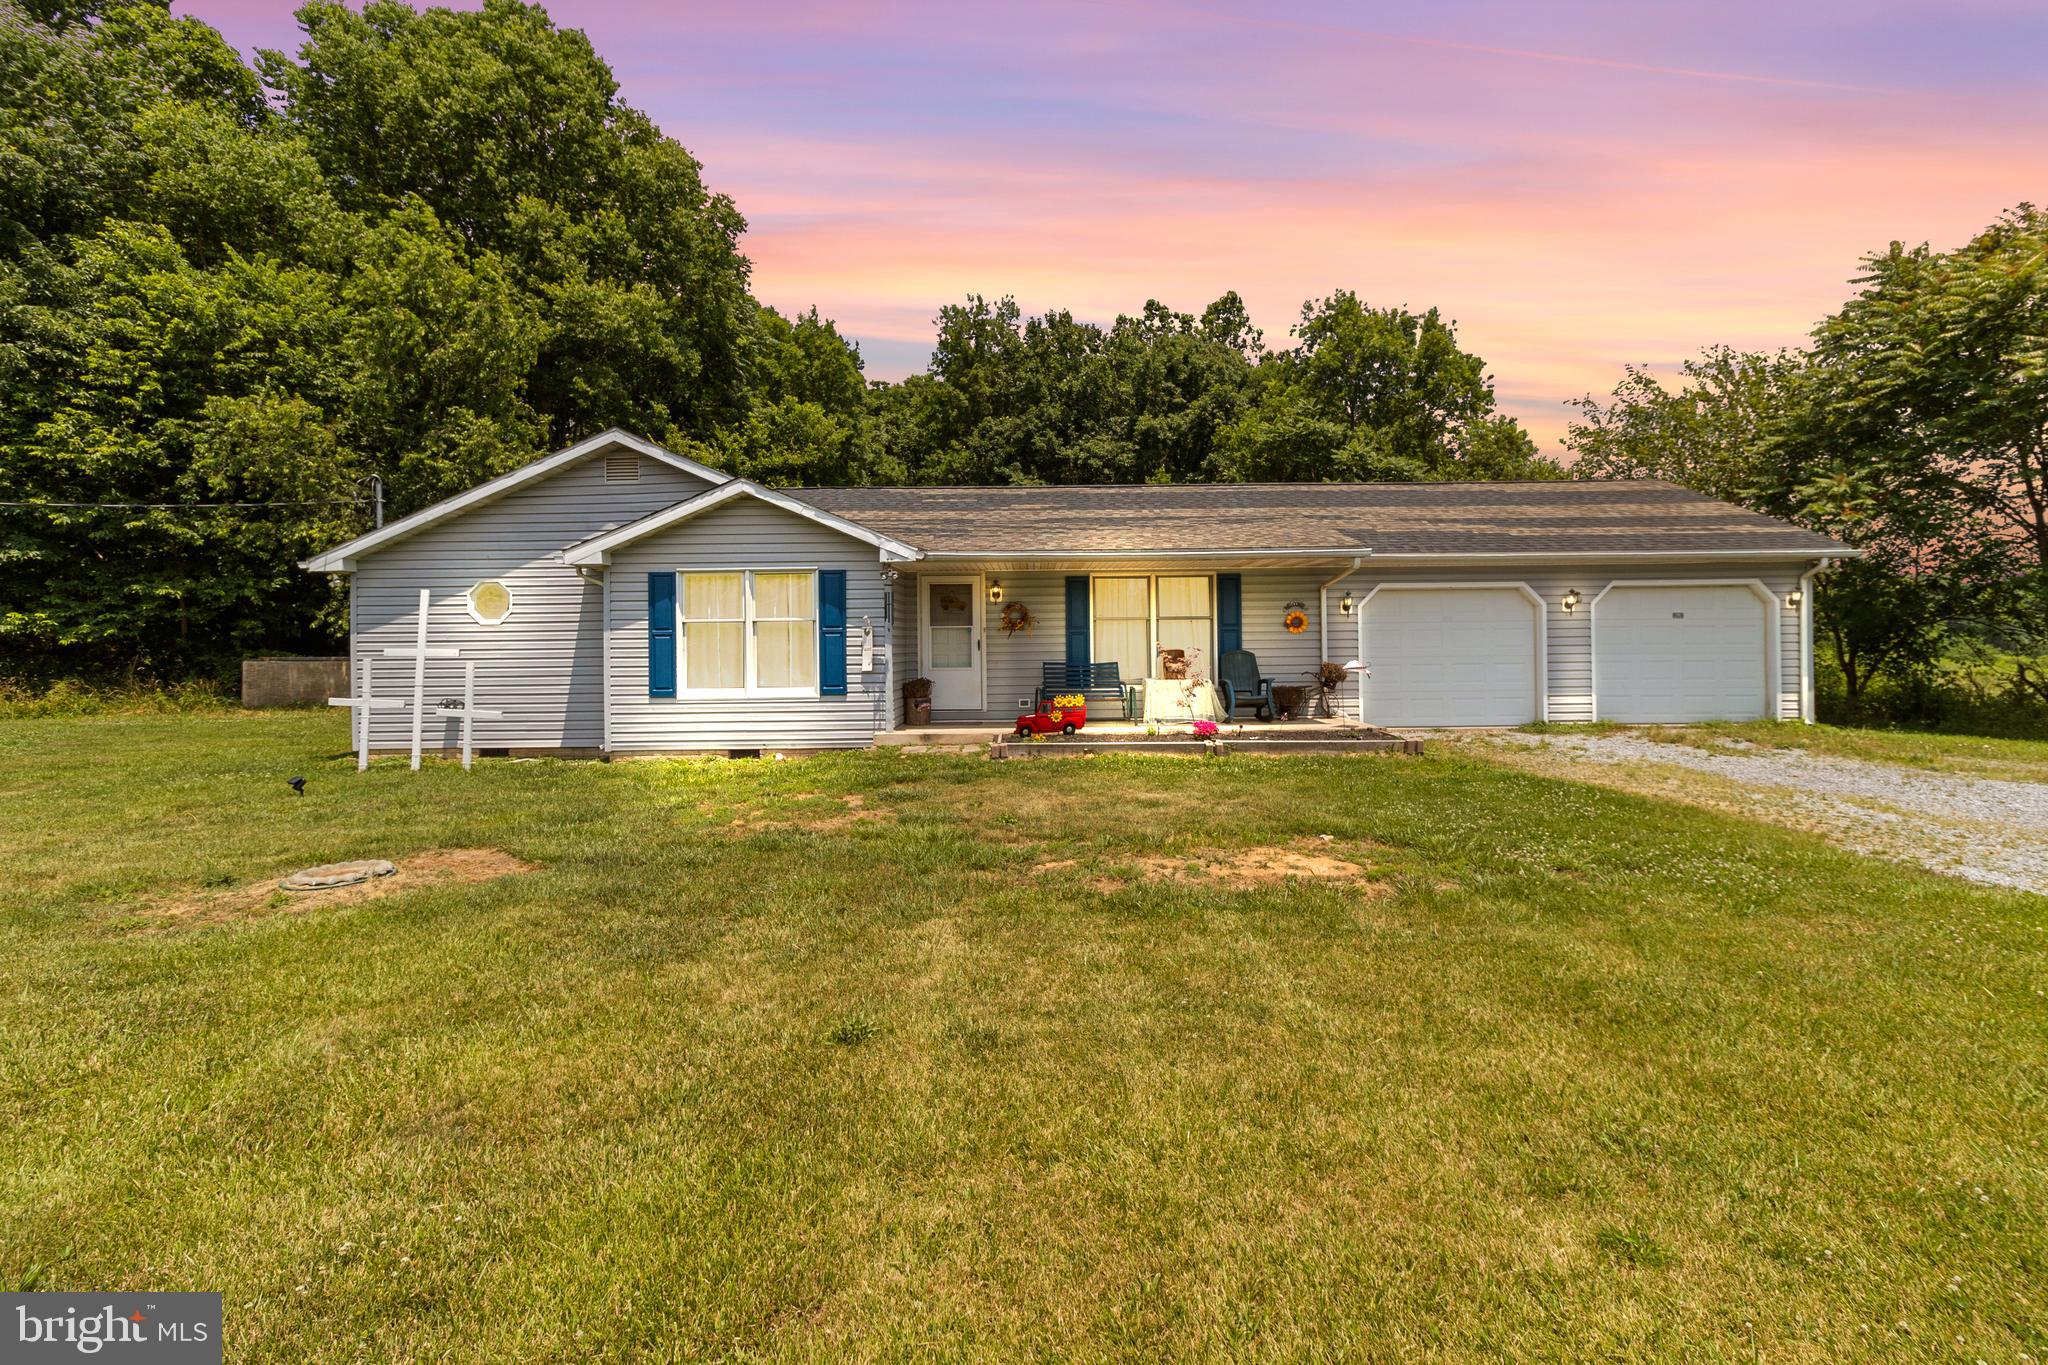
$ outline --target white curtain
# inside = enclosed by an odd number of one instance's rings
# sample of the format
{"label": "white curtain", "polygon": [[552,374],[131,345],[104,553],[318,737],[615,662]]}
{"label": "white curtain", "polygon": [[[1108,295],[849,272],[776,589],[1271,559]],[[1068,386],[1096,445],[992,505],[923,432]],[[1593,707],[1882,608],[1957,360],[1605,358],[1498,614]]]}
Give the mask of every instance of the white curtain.
{"label": "white curtain", "polygon": [[685,672],[685,689],[739,689],[745,687],[744,576],[739,573],[688,573],[683,576],[683,596]]}
{"label": "white curtain", "polygon": [[1093,582],[1094,630],[1091,658],[1096,662],[1116,662],[1124,680],[1144,679],[1154,673],[1149,599],[1150,579],[1145,577],[1098,578]]}
{"label": "white curtain", "polygon": [[1216,661],[1210,657],[1213,638],[1213,617],[1209,578],[1205,576],[1160,576],[1156,581],[1159,644],[1163,648],[1184,650],[1192,667],[1204,677],[1215,678]]}
{"label": "white curtain", "polygon": [[813,576],[808,573],[764,572],[754,574],[754,615],[756,635],[756,686],[764,689],[815,687],[817,630]]}

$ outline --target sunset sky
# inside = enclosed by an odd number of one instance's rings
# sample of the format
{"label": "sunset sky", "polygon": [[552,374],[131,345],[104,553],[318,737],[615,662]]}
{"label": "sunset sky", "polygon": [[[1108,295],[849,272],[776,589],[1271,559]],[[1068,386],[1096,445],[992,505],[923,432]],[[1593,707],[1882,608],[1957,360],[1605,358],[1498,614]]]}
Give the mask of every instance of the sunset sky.
{"label": "sunset sky", "polygon": [[[785,310],[816,305],[861,344],[870,377],[894,378],[924,366],[937,307],[975,291],[1105,321],[1154,297],[1189,312],[1234,287],[1272,342],[1282,342],[1304,299],[1348,286],[1375,305],[1439,306],[1491,368],[1504,407],[1554,450],[1573,396],[1610,390],[1629,361],[1667,369],[1707,344],[1789,346],[1846,296],[1859,255],[1897,238],[1953,246],[2018,201],[2048,199],[2048,5],[2038,0],[1728,0],[1712,5],[1453,0],[1397,4],[1257,3],[1049,0],[1031,5],[618,2],[552,6],[556,23],[585,30],[634,103],[702,158],[710,185],[732,195],[747,218],[756,294]],[[297,46],[288,6],[241,0],[180,0],[243,49]]]}

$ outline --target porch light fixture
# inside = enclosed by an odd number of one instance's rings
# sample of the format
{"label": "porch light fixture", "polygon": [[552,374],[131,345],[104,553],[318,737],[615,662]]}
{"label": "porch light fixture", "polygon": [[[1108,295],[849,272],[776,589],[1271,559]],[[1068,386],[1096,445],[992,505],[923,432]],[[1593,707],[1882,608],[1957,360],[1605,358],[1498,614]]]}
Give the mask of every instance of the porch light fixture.
{"label": "porch light fixture", "polygon": [[1803,592],[1796,589],[1787,595],[1785,603],[1788,610],[1797,610],[1802,606],[1804,598]]}
{"label": "porch light fixture", "polygon": [[1003,601],[1003,589],[999,580],[992,579],[988,586],[987,592],[989,603],[998,604]]}
{"label": "porch light fixture", "polygon": [[1355,609],[1353,594],[1347,589],[1339,603],[1340,613],[1347,618],[1352,615]]}
{"label": "porch light fixture", "polygon": [[1568,589],[1561,599],[1562,610],[1566,613],[1573,613],[1581,602],[1581,593],[1576,589]]}

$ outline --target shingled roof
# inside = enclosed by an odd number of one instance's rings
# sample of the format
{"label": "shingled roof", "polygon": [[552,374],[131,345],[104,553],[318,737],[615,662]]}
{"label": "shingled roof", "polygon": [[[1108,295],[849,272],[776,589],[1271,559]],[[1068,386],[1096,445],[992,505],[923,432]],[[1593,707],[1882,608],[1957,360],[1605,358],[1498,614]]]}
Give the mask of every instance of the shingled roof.
{"label": "shingled roof", "polygon": [[1568,481],[1413,484],[1388,483],[1164,484],[1105,486],[855,487],[796,489],[796,496],[818,508],[934,554],[983,556],[1177,551],[1370,553],[1376,558],[1412,556],[1787,555],[1845,554],[1836,541],[1663,481]]}

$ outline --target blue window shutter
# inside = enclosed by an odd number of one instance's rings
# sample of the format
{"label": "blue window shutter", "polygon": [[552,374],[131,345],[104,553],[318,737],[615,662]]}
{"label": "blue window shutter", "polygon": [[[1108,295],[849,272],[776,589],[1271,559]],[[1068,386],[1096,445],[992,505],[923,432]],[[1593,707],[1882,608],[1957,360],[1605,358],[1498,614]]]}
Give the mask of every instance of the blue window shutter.
{"label": "blue window shutter", "polygon": [[677,577],[674,572],[648,574],[648,646],[649,650],[648,665],[649,693],[650,697],[674,697],[676,693],[676,597]]}
{"label": "blue window shutter", "polygon": [[1219,574],[1216,579],[1217,597],[1217,627],[1219,660],[1221,654],[1242,649],[1242,595],[1241,574]]}
{"label": "blue window shutter", "polygon": [[846,585],[847,575],[845,570],[823,570],[818,573],[819,671],[820,693],[826,696],[846,696],[848,691],[847,672]]}
{"label": "blue window shutter", "polygon": [[1065,578],[1065,623],[1066,661],[1071,677],[1076,669],[1086,669],[1090,663],[1090,579],[1085,575],[1072,575]]}

